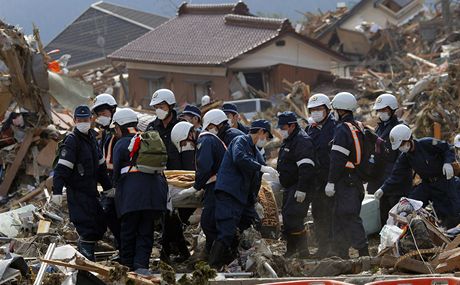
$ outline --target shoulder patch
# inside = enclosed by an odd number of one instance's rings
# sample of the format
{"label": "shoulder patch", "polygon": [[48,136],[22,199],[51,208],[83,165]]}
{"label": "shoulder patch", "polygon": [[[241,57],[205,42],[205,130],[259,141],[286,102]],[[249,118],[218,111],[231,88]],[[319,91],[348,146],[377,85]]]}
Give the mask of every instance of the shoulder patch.
{"label": "shoulder patch", "polygon": [[432,145],[437,145],[439,142],[440,141],[436,139],[432,139]]}
{"label": "shoulder patch", "polygon": [[67,150],[66,149],[62,149],[61,153],[61,157],[64,157],[62,158],[66,157],[67,153]]}

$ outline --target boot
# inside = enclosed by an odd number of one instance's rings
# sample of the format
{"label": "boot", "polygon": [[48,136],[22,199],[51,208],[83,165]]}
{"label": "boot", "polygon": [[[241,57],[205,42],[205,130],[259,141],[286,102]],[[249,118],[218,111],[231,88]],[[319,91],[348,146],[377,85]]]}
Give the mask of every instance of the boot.
{"label": "boot", "polygon": [[171,263],[170,256],[171,250],[169,244],[167,246],[164,242],[162,245],[162,248],[160,254],[160,259],[161,261],[170,265]]}
{"label": "boot", "polygon": [[368,246],[366,246],[358,250],[359,256],[360,257],[366,256],[370,256],[368,248]]}
{"label": "boot", "polygon": [[85,257],[89,260],[94,262],[95,260],[95,254],[94,256],[96,242],[91,242],[83,241],[79,240],[77,246],[78,251]]}
{"label": "boot", "polygon": [[297,238],[296,251],[298,254],[298,258],[302,259],[306,259],[310,258],[310,253],[308,247],[308,242],[306,233],[305,233],[295,237]]}
{"label": "boot", "polygon": [[296,244],[297,240],[296,240],[295,236],[288,234],[286,237],[286,251],[284,255],[285,258],[292,258],[293,256],[296,252],[295,247],[296,249]]}
{"label": "boot", "polygon": [[228,247],[221,241],[217,240],[215,240],[212,246],[208,261],[209,264],[212,268],[219,269],[226,264],[228,259],[229,253]]}
{"label": "boot", "polygon": [[189,259],[190,257],[190,253],[186,244],[184,240],[183,242],[180,242],[178,246],[179,252],[179,256],[173,259],[174,262],[177,263],[181,263]]}

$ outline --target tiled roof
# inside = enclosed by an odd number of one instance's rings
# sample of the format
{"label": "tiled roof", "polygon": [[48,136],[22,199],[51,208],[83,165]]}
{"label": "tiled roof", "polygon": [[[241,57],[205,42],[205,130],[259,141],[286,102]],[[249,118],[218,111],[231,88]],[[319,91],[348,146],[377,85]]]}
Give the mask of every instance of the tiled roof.
{"label": "tiled roof", "polygon": [[135,10],[103,2],[99,2],[94,4],[67,27],[46,46],[46,52],[55,49],[60,49],[61,52],[55,56],[59,57],[63,54],[70,54],[71,58],[69,62],[69,67],[78,65],[105,58],[109,54],[130,42],[168,20],[164,17]]}
{"label": "tiled roof", "polygon": [[277,19],[257,17],[251,15],[246,5],[242,1],[235,4],[199,5],[184,4],[179,8],[178,16],[161,25],[155,29],[121,48],[110,55],[110,59],[138,62],[173,64],[218,65],[229,61],[259,46],[284,33],[294,31],[288,19]]}

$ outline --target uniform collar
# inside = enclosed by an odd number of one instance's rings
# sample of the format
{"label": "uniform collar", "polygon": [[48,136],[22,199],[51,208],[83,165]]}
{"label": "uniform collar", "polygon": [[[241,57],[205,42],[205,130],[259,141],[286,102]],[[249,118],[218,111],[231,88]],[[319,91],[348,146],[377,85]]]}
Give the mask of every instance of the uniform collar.
{"label": "uniform collar", "polygon": [[293,132],[286,138],[286,141],[289,141],[293,139],[300,131],[300,127],[297,125]]}
{"label": "uniform collar", "polygon": [[390,125],[395,125],[399,123],[398,118],[394,115],[392,116],[391,116],[389,120],[385,122],[380,121],[378,124],[381,128],[382,127]]}
{"label": "uniform collar", "polygon": [[353,122],[354,120],[354,118],[353,114],[348,113],[340,119],[340,122]]}

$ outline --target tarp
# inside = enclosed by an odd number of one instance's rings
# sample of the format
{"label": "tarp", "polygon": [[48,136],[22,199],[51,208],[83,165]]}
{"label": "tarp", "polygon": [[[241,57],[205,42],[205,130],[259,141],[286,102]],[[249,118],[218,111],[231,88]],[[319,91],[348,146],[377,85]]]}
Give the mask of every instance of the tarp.
{"label": "tarp", "polygon": [[53,72],[48,71],[49,77],[49,92],[58,102],[60,104],[66,108],[72,110],[74,110],[76,106],[83,104],[90,105],[91,99],[94,95],[92,86],[83,82],[83,81],[71,78],[65,75],[61,75]]}

